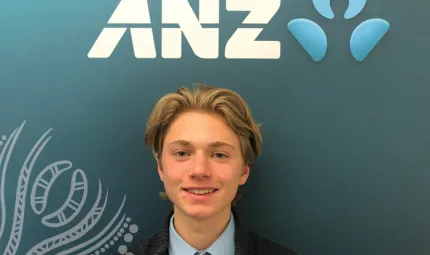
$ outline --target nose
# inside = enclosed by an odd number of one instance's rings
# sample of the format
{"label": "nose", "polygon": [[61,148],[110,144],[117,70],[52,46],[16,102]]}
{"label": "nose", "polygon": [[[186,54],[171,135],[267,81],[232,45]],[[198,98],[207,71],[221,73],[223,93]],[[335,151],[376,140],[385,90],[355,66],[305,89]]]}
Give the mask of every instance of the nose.
{"label": "nose", "polygon": [[194,155],[189,171],[189,176],[192,178],[197,179],[201,179],[208,178],[211,176],[211,172],[209,158],[203,152],[199,152]]}

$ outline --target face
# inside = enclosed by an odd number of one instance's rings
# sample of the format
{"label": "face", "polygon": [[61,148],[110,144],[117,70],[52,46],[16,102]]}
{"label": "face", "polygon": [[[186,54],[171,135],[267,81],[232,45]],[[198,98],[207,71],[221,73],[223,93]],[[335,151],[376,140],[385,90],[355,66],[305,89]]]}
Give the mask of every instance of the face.
{"label": "face", "polygon": [[163,183],[167,194],[174,205],[175,213],[179,210],[186,215],[192,217],[207,218],[226,210],[230,210],[231,203],[237,192],[239,185],[244,185],[249,175],[249,167],[245,166],[241,151],[239,138],[220,116],[216,114],[197,111],[182,112],[171,124],[164,139],[161,161],[158,168],[158,172]]}

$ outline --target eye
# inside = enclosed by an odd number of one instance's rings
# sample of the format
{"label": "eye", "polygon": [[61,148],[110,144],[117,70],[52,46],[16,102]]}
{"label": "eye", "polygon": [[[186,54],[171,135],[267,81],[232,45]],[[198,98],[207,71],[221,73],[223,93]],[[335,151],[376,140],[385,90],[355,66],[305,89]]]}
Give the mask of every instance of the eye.
{"label": "eye", "polygon": [[173,153],[174,155],[180,157],[184,157],[189,155],[187,152],[183,151],[177,151]]}
{"label": "eye", "polygon": [[228,155],[227,155],[223,153],[215,153],[214,156],[220,159],[223,159],[228,158]]}

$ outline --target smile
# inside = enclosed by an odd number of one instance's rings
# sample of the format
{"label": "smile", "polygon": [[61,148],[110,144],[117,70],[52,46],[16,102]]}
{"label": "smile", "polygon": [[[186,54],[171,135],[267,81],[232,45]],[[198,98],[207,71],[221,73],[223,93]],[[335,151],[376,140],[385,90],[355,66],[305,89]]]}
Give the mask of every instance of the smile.
{"label": "smile", "polygon": [[203,195],[212,193],[218,190],[216,189],[208,189],[204,190],[194,189],[185,189],[187,192],[198,195]]}

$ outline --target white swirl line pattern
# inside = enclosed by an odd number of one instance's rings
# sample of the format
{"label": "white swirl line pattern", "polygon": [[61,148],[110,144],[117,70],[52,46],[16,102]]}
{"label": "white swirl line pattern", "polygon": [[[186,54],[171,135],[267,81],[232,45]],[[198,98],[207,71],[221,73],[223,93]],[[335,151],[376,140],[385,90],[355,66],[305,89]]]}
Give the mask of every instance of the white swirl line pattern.
{"label": "white swirl line pattern", "polygon": [[[25,121],[19,128],[15,129],[7,141],[4,147],[0,156],[0,166],[1,168],[3,162],[4,156],[7,149],[7,154],[5,162],[3,165],[2,173],[0,179],[1,177],[0,190],[0,201],[1,213],[0,234],[0,239],[2,237],[5,225],[6,217],[6,207],[4,194],[5,182],[7,168],[9,160],[16,143],[18,137],[25,123]],[[12,140],[12,144],[10,146],[10,144]]]}
{"label": "white swirl line pattern", "polygon": [[[87,200],[89,189],[89,180],[85,172],[77,168],[72,174],[68,196],[58,209],[47,215],[44,215],[49,205],[51,190],[58,178],[65,172],[72,168],[72,162],[65,160],[56,161],[43,168],[32,183],[30,178],[33,174],[36,162],[52,137],[49,135],[52,129],[45,132],[33,146],[30,152],[26,157],[18,174],[15,192],[15,201],[8,201],[8,204],[14,204],[13,211],[9,216],[13,224],[7,224],[8,219],[6,215],[7,211],[5,200],[9,191],[5,191],[6,183],[12,183],[8,178],[8,168],[13,168],[14,161],[9,162],[15,150],[17,142],[26,122],[25,121],[9,135],[0,135],[0,167],[1,173],[0,178],[0,243],[6,243],[2,238],[8,225],[9,240],[5,246],[0,248],[0,254],[5,255],[43,255],[48,254],[67,255],[72,254],[89,255],[99,255],[114,247],[117,251],[124,251],[124,246],[119,243],[121,236],[127,244],[133,240],[133,233],[137,233],[138,229],[136,224],[129,226],[131,218],[123,211],[127,195],[125,195],[116,213],[105,227],[94,236],[84,238],[99,222],[105,211],[108,199],[108,190],[102,193],[102,185],[100,179],[96,200],[87,213],[82,215],[82,219],[64,231],[47,238],[28,248],[27,252],[19,250],[22,238],[27,237],[27,231],[23,232],[25,214],[31,212],[42,217],[40,226],[49,227],[49,229],[67,226],[79,216]],[[30,230],[37,236],[44,233],[43,230]],[[26,207],[27,195],[31,206]],[[72,244],[75,240],[80,240],[80,244]],[[124,233],[127,228],[130,233]],[[25,217],[27,222],[30,217]],[[28,207],[32,208],[26,211]]]}
{"label": "white swirl line pattern", "polygon": [[101,217],[104,211],[107,202],[108,196],[108,192],[107,190],[103,205],[99,206],[102,194],[102,186],[99,180],[99,190],[96,202],[91,210],[83,220],[78,224],[71,229],[65,232],[55,236],[47,239],[41,242],[30,249],[26,254],[29,255],[41,255],[46,253],[54,249],[69,243],[78,239],[84,235],[90,230],[94,227]]}
{"label": "white swirl line pattern", "polygon": [[[126,215],[124,215],[120,221],[114,229],[105,237],[96,244],[89,248],[84,251],[81,252],[77,255],[86,255],[95,250],[101,246],[109,240],[121,226],[124,221]],[[105,249],[103,248],[102,248],[103,250]]]}
{"label": "white swirl line pattern", "polygon": [[[119,216],[124,206],[126,199],[126,195],[123,199],[122,203],[114,216],[109,223],[101,232],[91,239],[86,241],[67,250],[58,253],[57,255],[66,255],[76,251],[89,245],[101,238],[110,228],[114,223]],[[95,245],[96,246],[95,250],[98,246],[97,246],[99,243]],[[124,215],[123,219],[126,216]],[[104,238],[102,241],[104,242]],[[110,239],[109,235],[108,236]]]}
{"label": "white swirl line pattern", "polygon": [[[39,215],[44,212],[47,204],[47,198],[51,188],[56,179],[64,172],[72,168],[72,164],[70,161],[62,160],[64,161],[59,161],[51,164],[41,171],[37,177],[33,186],[32,191],[30,197],[30,203],[32,208],[35,213]],[[41,196],[37,196],[40,192]]]}
{"label": "white swirl line pattern", "polygon": [[[71,186],[69,194],[64,204],[56,211],[42,218],[42,223],[49,227],[60,227],[65,225],[74,219],[78,214],[81,210],[87,197],[88,187],[87,179],[85,174],[82,170],[78,169],[73,174],[71,182]],[[72,213],[69,215],[66,214],[66,209],[71,209]],[[79,202],[75,201],[79,199]]]}
{"label": "white swirl line pattern", "polygon": [[24,215],[26,199],[27,188],[30,174],[36,160],[40,154],[43,149],[52,137],[45,138],[49,133],[52,130],[50,129],[43,135],[33,147],[30,153],[27,157],[21,169],[20,173],[17,187],[16,192],[16,198],[14,215],[13,220],[12,229],[7,246],[5,250],[4,255],[15,255],[21,240],[22,232],[24,221]]}

